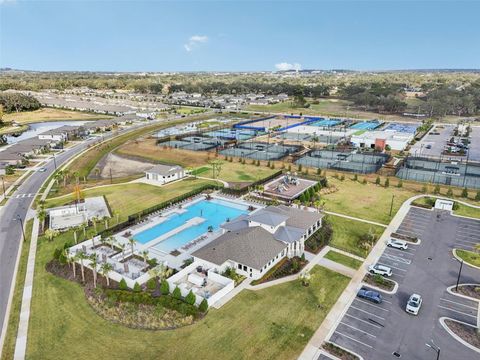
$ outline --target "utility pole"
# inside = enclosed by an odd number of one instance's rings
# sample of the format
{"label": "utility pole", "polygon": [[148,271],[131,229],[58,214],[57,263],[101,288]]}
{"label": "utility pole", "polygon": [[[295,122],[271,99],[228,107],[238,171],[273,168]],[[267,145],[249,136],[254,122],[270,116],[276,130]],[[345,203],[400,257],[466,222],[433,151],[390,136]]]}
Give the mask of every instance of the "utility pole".
{"label": "utility pole", "polygon": [[56,161],[55,153],[53,153],[53,158],[55,170],[57,170],[57,166]]}
{"label": "utility pole", "polygon": [[0,177],[2,178],[2,182],[3,192],[4,198],[6,198],[6,192],[4,180],[4,176]]}

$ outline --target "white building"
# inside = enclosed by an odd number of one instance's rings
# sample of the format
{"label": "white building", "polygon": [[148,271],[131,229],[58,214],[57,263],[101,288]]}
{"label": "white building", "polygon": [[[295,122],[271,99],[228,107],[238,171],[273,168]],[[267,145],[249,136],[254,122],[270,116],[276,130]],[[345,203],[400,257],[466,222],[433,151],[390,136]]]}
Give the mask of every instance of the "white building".
{"label": "white building", "polygon": [[165,184],[177,180],[184,178],[186,174],[185,170],[181,167],[177,165],[166,165],[160,164],[155,166],[149,170],[145,172],[146,174],[146,180],[156,184]]}
{"label": "white building", "polygon": [[323,214],[316,211],[303,210],[281,205],[258,210],[250,215],[243,215],[221,226],[228,231],[192,254],[195,259],[205,261],[220,272],[224,272],[226,268],[234,268],[237,273],[254,279],[258,279],[285,257],[290,258],[304,254],[305,240],[321,227]]}
{"label": "white building", "polygon": [[383,131],[367,131],[363,133],[357,134],[353,134],[351,137],[351,141],[356,147],[365,148],[381,148],[381,150],[388,145],[391,150],[396,150],[401,151],[405,149],[410,142],[414,137],[413,133],[400,132],[389,130]]}

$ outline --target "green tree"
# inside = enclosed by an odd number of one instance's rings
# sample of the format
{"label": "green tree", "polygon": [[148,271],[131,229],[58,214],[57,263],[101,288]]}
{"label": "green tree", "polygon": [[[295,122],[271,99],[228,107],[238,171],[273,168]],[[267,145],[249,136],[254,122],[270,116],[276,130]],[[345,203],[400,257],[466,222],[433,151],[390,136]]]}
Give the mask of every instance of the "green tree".
{"label": "green tree", "polygon": [[454,193],[453,195],[453,192],[452,188],[449,187],[447,191],[447,194],[445,194],[449,197],[453,197]]}
{"label": "green tree", "polygon": [[401,180],[399,180],[397,184],[398,189],[399,188],[402,188],[403,186],[403,181]]}
{"label": "green tree", "polygon": [[170,294],[169,293],[169,284],[167,280],[162,280],[160,288],[161,294],[166,295]]}
{"label": "green tree", "polygon": [[388,188],[390,185],[390,181],[388,177],[387,177],[384,184],[385,188]]}
{"label": "green tree", "polygon": [[461,195],[463,198],[468,198],[468,190],[465,186],[465,188],[463,188]]}
{"label": "green tree", "polygon": [[380,177],[378,175],[375,182],[376,185],[380,185],[381,181]]}
{"label": "green tree", "polygon": [[434,188],[434,189],[433,193],[437,195],[440,194],[440,186],[441,185],[437,184],[436,185]]}
{"label": "green tree", "polygon": [[172,296],[176,299],[177,299],[181,300],[182,298],[181,292],[180,288],[176,287],[175,288],[172,294]]}
{"label": "green tree", "polygon": [[194,305],[196,301],[196,297],[191,290],[190,291],[185,298],[185,301],[187,304]]}
{"label": "green tree", "polygon": [[203,313],[205,313],[208,309],[208,303],[206,299],[203,299],[199,306],[199,311]]}
{"label": "green tree", "polygon": [[128,287],[125,279],[123,277],[119,283],[119,289],[122,290],[128,290]]}

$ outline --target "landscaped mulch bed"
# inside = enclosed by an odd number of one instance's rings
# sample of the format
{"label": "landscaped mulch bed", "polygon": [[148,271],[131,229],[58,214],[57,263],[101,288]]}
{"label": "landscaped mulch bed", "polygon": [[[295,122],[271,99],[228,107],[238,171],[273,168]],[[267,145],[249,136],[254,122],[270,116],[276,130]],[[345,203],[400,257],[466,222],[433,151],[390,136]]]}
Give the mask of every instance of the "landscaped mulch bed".
{"label": "landscaped mulch bed", "polygon": [[445,323],[451,331],[452,331],[462,339],[471,345],[475,347],[480,349],[480,335],[473,326],[470,326],[463,324],[450,320],[445,320]]}
{"label": "landscaped mulch bed", "polygon": [[370,274],[366,274],[363,280],[363,282],[364,282],[370,285],[375,286],[383,290],[389,291],[393,290],[395,286],[394,282],[385,278],[381,276],[377,276]]}
{"label": "landscaped mulch bed", "polygon": [[131,328],[153,330],[169,330],[192,324],[196,321],[194,316],[186,316],[174,310],[166,308],[160,305],[139,304],[128,302],[111,302],[102,295],[102,291],[86,288],[85,293],[87,301],[92,307],[97,314],[106,320],[126,326]]}
{"label": "landscaped mulch bed", "polygon": [[416,237],[409,236],[393,232],[390,236],[393,238],[402,240],[414,243],[418,243],[418,240],[420,240]]}
{"label": "landscaped mulch bed", "polygon": [[454,292],[470,297],[480,300],[480,284],[476,285],[459,285],[458,287],[458,291],[456,291],[455,287],[451,290]]}
{"label": "landscaped mulch bed", "polygon": [[[261,278],[252,282],[251,285],[257,285],[266,282],[282,278],[291,275],[299,273],[305,266],[309,261],[303,261],[300,257],[295,257],[291,259],[285,258],[283,259],[271,269]],[[297,262],[298,268],[293,267],[294,262]]]}
{"label": "landscaped mulch bed", "polygon": [[355,355],[351,353],[346,351],[339,347],[331,343],[324,343],[323,345],[323,349],[327,351],[329,353],[333,355],[342,360],[358,360],[359,358]]}

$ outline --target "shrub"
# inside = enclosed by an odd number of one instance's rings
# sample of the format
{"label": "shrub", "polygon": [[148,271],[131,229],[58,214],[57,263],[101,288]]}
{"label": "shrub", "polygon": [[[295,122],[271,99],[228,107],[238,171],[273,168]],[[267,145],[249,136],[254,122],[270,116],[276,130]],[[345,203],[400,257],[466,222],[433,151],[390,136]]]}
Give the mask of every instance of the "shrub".
{"label": "shrub", "polygon": [[166,280],[162,280],[160,287],[160,290],[161,294],[166,295],[170,294],[169,293],[169,284]]}
{"label": "shrub", "polygon": [[461,197],[468,198],[468,192],[467,188],[463,188],[461,195]]}
{"label": "shrub", "polygon": [[475,200],[480,201],[480,191],[477,191],[476,193]]}
{"label": "shrub", "polygon": [[447,191],[447,195],[448,197],[452,197],[453,195],[453,190],[449,187]]}
{"label": "shrub", "polygon": [[301,172],[302,170],[302,164],[299,164],[298,167],[298,172]]}
{"label": "shrub", "polygon": [[316,173],[317,175],[321,175],[321,169],[319,168],[317,168]]}
{"label": "shrub", "polygon": [[194,305],[196,301],[196,298],[195,293],[194,295],[192,291],[190,291],[185,298],[185,301],[187,304]]}
{"label": "shrub", "polygon": [[157,283],[156,285],[156,280],[153,278],[149,279],[146,283],[146,286],[148,290],[152,291],[156,289]]}
{"label": "shrub", "polygon": [[387,180],[386,178],[384,185],[386,189],[387,188],[390,186],[390,181],[388,177],[387,176]]}
{"label": "shrub", "polygon": [[292,170],[292,168],[290,164],[289,163],[287,170],[290,171]]}
{"label": "shrub", "polygon": [[358,181],[358,175],[356,174],[355,173],[352,180],[354,181]]}
{"label": "shrub", "polygon": [[423,185],[422,190],[423,193],[428,193],[428,189],[427,185]]}
{"label": "shrub", "polygon": [[381,181],[380,177],[378,175],[375,182],[376,185],[380,185]]}
{"label": "shrub", "polygon": [[397,187],[400,188],[404,187],[403,186],[403,181],[401,180],[397,183]]}
{"label": "shrub", "polygon": [[367,184],[367,179],[365,178],[363,178],[362,184],[365,185]]}
{"label": "shrub", "polygon": [[139,286],[138,282],[135,282],[133,289],[133,291],[137,293],[142,291],[142,289],[140,285]]}
{"label": "shrub", "polygon": [[199,311],[203,313],[205,313],[208,309],[208,303],[206,299],[203,299],[199,306]]}
{"label": "shrub", "polygon": [[119,283],[119,289],[122,290],[128,290],[128,287],[126,282],[124,278],[123,277]]}
{"label": "shrub", "polygon": [[172,294],[173,298],[180,300],[182,299],[181,290],[177,287],[176,287],[173,292]]}
{"label": "shrub", "polygon": [[345,175],[342,174],[340,177],[340,181],[344,181],[345,179]]}
{"label": "shrub", "polygon": [[434,188],[434,189],[433,193],[435,194],[439,194],[440,192],[440,187],[438,183]]}

